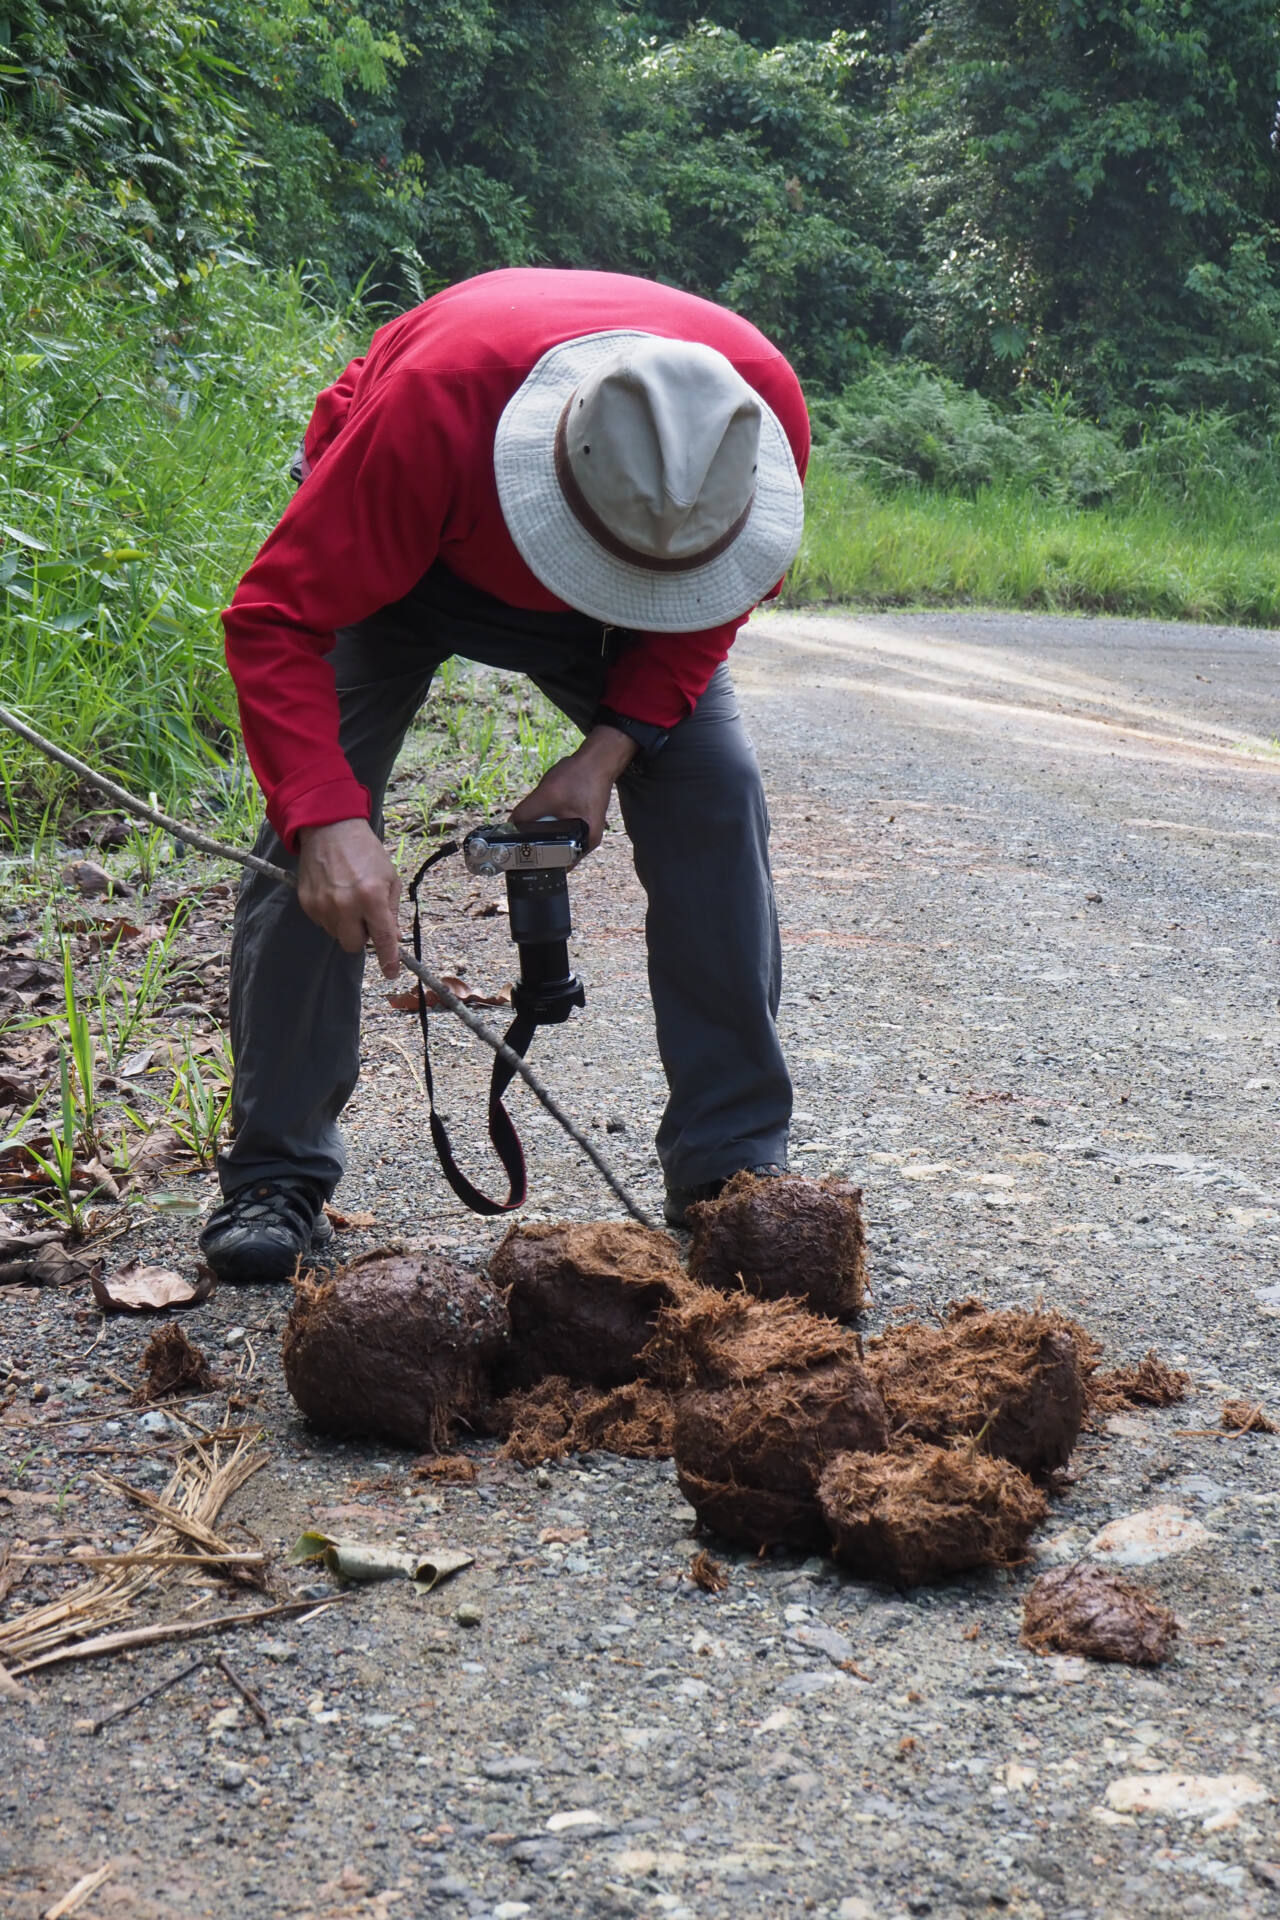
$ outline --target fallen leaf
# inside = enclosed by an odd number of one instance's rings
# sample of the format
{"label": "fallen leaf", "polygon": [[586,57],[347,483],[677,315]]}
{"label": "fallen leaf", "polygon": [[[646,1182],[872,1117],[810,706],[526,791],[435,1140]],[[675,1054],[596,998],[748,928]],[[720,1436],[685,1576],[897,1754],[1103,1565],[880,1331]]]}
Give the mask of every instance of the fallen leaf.
{"label": "fallen leaf", "polygon": [[77,1183],[84,1182],[90,1183],[90,1190],[103,1192],[114,1201],[119,1202],[121,1198],[120,1189],[113,1175],[103,1164],[100,1158],[96,1156],[86,1162],[73,1168],[73,1178]]}
{"label": "fallen leaf", "polygon": [[341,1231],[374,1228],[377,1218],[372,1212],[362,1211],[342,1211],[328,1202],[324,1202],[323,1212],[337,1232]]}
{"label": "fallen leaf", "polygon": [[[511,1005],[511,988],[507,987],[492,995],[484,995],[457,975],[445,974],[439,977],[443,985],[462,1003],[473,1008],[493,1008]],[[427,1010],[438,1010],[446,1003],[433,991],[416,984],[412,989],[387,995],[387,1004],[395,1011],[417,1012],[424,997]]]}
{"label": "fallen leaf", "polygon": [[0,1106],[19,1106],[25,1108],[30,1107],[35,1100],[37,1090],[34,1081],[25,1080],[6,1070],[0,1070]]}
{"label": "fallen leaf", "polygon": [[115,878],[96,862],[84,860],[69,863],[62,869],[59,877],[64,886],[72,887],[86,896],[103,895],[110,897],[117,894],[122,900],[133,897],[135,890],[129,883]]}
{"label": "fallen leaf", "polygon": [[408,1577],[420,1593],[429,1592],[439,1583],[473,1563],[475,1557],[462,1550],[444,1547],[414,1552],[395,1549],[380,1544],[336,1539],[320,1532],[307,1532],[301,1536],[287,1557],[286,1564],[293,1565],[319,1560],[341,1579],[358,1582],[375,1581],[396,1577]]}
{"label": "fallen leaf", "polygon": [[152,1128],[129,1154],[128,1179],[135,1183],[167,1168],[176,1161],[190,1157],[173,1128],[163,1125]]}
{"label": "fallen leaf", "polygon": [[127,1078],[140,1076],[148,1071],[158,1051],[158,1047],[154,1044],[138,1050],[124,1059],[118,1069],[119,1077]]}
{"label": "fallen leaf", "polygon": [[69,1253],[60,1243],[56,1232],[29,1235],[25,1241],[0,1235],[0,1286],[14,1284],[53,1287],[80,1283],[101,1270],[102,1263],[85,1252]]}
{"label": "fallen leaf", "polygon": [[135,1260],[110,1277],[94,1276],[90,1282],[95,1299],[106,1311],[143,1311],[199,1304],[208,1298],[214,1287],[214,1276],[206,1270],[197,1280],[185,1279],[174,1270],[145,1265]]}

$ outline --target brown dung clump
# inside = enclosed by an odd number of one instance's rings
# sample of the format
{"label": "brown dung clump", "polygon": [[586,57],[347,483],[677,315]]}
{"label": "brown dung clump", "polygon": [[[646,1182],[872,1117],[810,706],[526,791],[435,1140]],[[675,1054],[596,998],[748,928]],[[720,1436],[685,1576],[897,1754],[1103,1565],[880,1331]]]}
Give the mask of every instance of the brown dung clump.
{"label": "brown dung clump", "polygon": [[1244,1400],[1232,1400],[1224,1403],[1220,1416],[1221,1427],[1226,1431],[1241,1435],[1252,1433],[1274,1435],[1280,1432],[1280,1423],[1271,1417],[1262,1405]]}
{"label": "brown dung clump", "polygon": [[769,1301],[699,1289],[663,1315],[646,1362],[680,1390],[677,1394],[674,1447],[679,1485],[705,1527],[755,1548],[776,1544],[819,1547],[826,1541],[815,1488],[829,1460],[839,1452],[885,1447],[888,1431],[883,1402],[860,1362],[856,1336],[831,1321],[816,1318],[791,1299]]}
{"label": "brown dung clump", "polygon": [[454,1426],[482,1420],[489,1396],[491,1372],[505,1349],[508,1327],[501,1296],[476,1276],[435,1255],[379,1250],[362,1257],[321,1283],[308,1275],[295,1283],[295,1299],[284,1336],[282,1356],[286,1384],[300,1409],[315,1425],[330,1433],[378,1436],[436,1454],[446,1445]]}
{"label": "brown dung clump", "polygon": [[218,1384],[204,1353],[191,1343],[183,1328],[175,1321],[160,1327],[152,1336],[142,1354],[142,1365],[148,1376],[133,1396],[136,1403],[153,1402],[180,1394],[209,1392]]}
{"label": "brown dung clump", "polygon": [[730,1583],[727,1569],[704,1549],[695,1554],[690,1562],[689,1577],[700,1590],[712,1594],[718,1594],[727,1590]]}
{"label": "brown dung clump", "polygon": [[672,1450],[673,1410],[669,1395],[645,1381],[632,1382],[606,1392],[576,1385],[563,1376],[547,1376],[529,1389],[513,1391],[498,1402],[493,1412],[500,1433],[505,1436],[504,1455],[526,1466],[576,1453],[599,1451],[635,1458],[669,1458]]}
{"label": "brown dung clump", "polygon": [[835,1557],[861,1575],[880,1577],[906,1588],[977,1567],[1014,1565],[1023,1555],[1029,1536],[1048,1511],[1045,1496],[1016,1466],[968,1447],[947,1448],[909,1442],[885,1454],[846,1454],[833,1461],[822,1478],[817,1495],[834,1544]]}
{"label": "brown dung clump", "polygon": [[1155,1603],[1142,1588],[1084,1561],[1047,1571],[1029,1590],[1024,1605],[1023,1643],[1039,1653],[1056,1652],[1141,1666],[1157,1665],[1167,1657],[1178,1630],[1174,1613]]}
{"label": "brown dung clump", "polygon": [[1166,1407],[1186,1399],[1191,1383],[1188,1372],[1169,1367],[1151,1350],[1137,1365],[1094,1373],[1088,1381],[1087,1393],[1090,1409],[1103,1413],[1111,1413],[1141,1407]]}
{"label": "brown dung clump", "polygon": [[512,1332],[512,1378],[526,1386],[551,1373],[580,1383],[606,1387],[627,1383],[639,1373],[638,1355],[651,1336],[659,1310],[670,1304],[686,1281],[673,1244],[666,1235],[633,1223],[531,1224],[512,1227],[496,1251],[489,1270],[493,1285],[507,1288]]}
{"label": "brown dung clump", "polygon": [[691,1207],[692,1236],[688,1267],[694,1281],[730,1293],[742,1287],[760,1298],[800,1297],[815,1313],[851,1320],[863,1305],[866,1286],[865,1238],[860,1189],[832,1175],[817,1182],[797,1176],[757,1178],[743,1171],[729,1181],[718,1198]]}
{"label": "brown dung clump", "polygon": [[1059,1315],[987,1309],[975,1299],[954,1307],[941,1327],[904,1322],[867,1343],[866,1366],[884,1395],[894,1436],[944,1445],[955,1438],[979,1436],[985,1450],[1038,1477],[1065,1466],[1077,1439],[1085,1413],[1085,1381],[1081,1361],[1081,1332]]}

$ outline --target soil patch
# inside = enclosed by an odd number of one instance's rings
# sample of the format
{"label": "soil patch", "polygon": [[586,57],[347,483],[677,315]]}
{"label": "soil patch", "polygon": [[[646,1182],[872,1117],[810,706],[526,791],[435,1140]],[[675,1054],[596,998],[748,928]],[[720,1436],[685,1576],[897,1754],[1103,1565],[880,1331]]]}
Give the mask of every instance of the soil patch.
{"label": "soil patch", "polygon": [[335,1434],[378,1436],[436,1454],[444,1447],[456,1426],[484,1423],[491,1390],[491,1373],[505,1351],[508,1335],[507,1311],[494,1287],[436,1255],[377,1250],[319,1282],[311,1274],[296,1282],[294,1303],[284,1334],[282,1357],[286,1383],[298,1407],[317,1427]]}
{"label": "soil patch", "polygon": [[981,1436],[982,1448],[1036,1476],[1043,1476],[1067,1464],[1085,1415],[1086,1392],[1082,1345],[1095,1346],[1073,1323],[1057,1315],[986,1309],[978,1300],[955,1305],[941,1327],[905,1322],[867,1343],[866,1366],[884,1395],[894,1436],[943,1445],[956,1438]]}
{"label": "soil patch", "polygon": [[673,1242],[664,1234],[633,1223],[535,1224],[514,1226],[497,1248],[489,1269],[493,1285],[507,1288],[512,1335],[510,1370],[512,1385],[527,1386],[551,1373],[579,1383],[609,1388],[633,1380],[640,1370],[638,1357],[652,1335],[659,1311],[673,1302],[686,1282]]}
{"label": "soil patch", "polygon": [[985,1566],[1010,1566],[1022,1559],[1029,1536],[1048,1511],[1045,1496],[1019,1468],[969,1447],[947,1448],[910,1441],[886,1454],[849,1453],[833,1461],[821,1480],[817,1496],[834,1544],[835,1557],[860,1575],[885,1578],[904,1588]]}
{"label": "soil patch", "polygon": [[688,1268],[695,1282],[730,1292],[743,1288],[761,1298],[799,1297],[816,1313],[851,1320],[863,1305],[866,1291],[866,1261],[861,1189],[833,1175],[816,1182],[796,1176],[757,1178],[745,1172],[733,1176],[717,1199],[696,1204],[690,1210],[692,1236]]}
{"label": "soil patch", "polygon": [[1022,1641],[1039,1653],[1057,1652],[1140,1666],[1158,1665],[1167,1657],[1177,1633],[1175,1614],[1154,1602],[1142,1588],[1085,1561],[1050,1570],[1035,1582],[1025,1598]]}

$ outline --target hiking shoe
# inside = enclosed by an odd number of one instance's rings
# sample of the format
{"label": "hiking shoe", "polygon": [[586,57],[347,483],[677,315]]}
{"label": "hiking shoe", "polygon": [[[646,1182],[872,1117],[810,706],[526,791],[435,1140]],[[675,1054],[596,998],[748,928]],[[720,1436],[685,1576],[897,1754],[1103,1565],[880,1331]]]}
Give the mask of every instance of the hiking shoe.
{"label": "hiking shoe", "polygon": [[[733,1176],[730,1175],[688,1188],[667,1186],[664,1203],[664,1217],[668,1225],[677,1228],[688,1228],[688,1209],[696,1203],[717,1198]],[[747,1167],[745,1171],[758,1178],[784,1176],[788,1170],[775,1162]]]}
{"label": "hiking shoe", "polygon": [[230,1282],[277,1282],[291,1279],[300,1258],[332,1239],[333,1229],[323,1212],[324,1191],[303,1179],[268,1179],[237,1189],[216,1208],[199,1237],[199,1247],[218,1280]]}

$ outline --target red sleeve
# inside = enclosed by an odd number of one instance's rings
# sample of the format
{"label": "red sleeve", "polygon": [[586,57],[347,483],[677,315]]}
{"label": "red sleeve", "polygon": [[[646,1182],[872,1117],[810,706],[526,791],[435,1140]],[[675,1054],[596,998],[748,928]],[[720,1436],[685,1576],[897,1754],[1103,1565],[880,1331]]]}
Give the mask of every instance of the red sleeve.
{"label": "red sleeve", "polygon": [[332,386],[322,392],[317,399],[304,439],[304,451],[310,467],[314,467],[345,423],[359,377],[365,363],[363,356],[350,362]]}
{"label": "red sleeve", "polygon": [[[626,717],[668,729],[687,716],[704,691],[717,667],[726,659],[734,639],[749,616],[745,616],[714,629],[685,633],[647,633],[615,662],[607,678],[603,703]],[[780,357],[768,378],[753,382],[777,415],[786,433],[802,482],[806,474],[810,450],[810,424],[802,392],[790,367]],[[781,580],[763,598],[772,600],[781,589]]]}
{"label": "red sleeve", "polygon": [[405,375],[394,392],[384,388],[379,406],[358,412],[302,485],[238,588],[224,619],[227,663],[236,686],[247,755],[266,798],[268,819],[292,852],[301,828],[370,815],[369,793],[355,778],[339,747],[338,708],[332,668],[325,657],[333,647],[335,629],[356,623],[408,592],[435,559],[450,496],[446,421],[455,406],[443,386],[424,392],[421,376]]}

